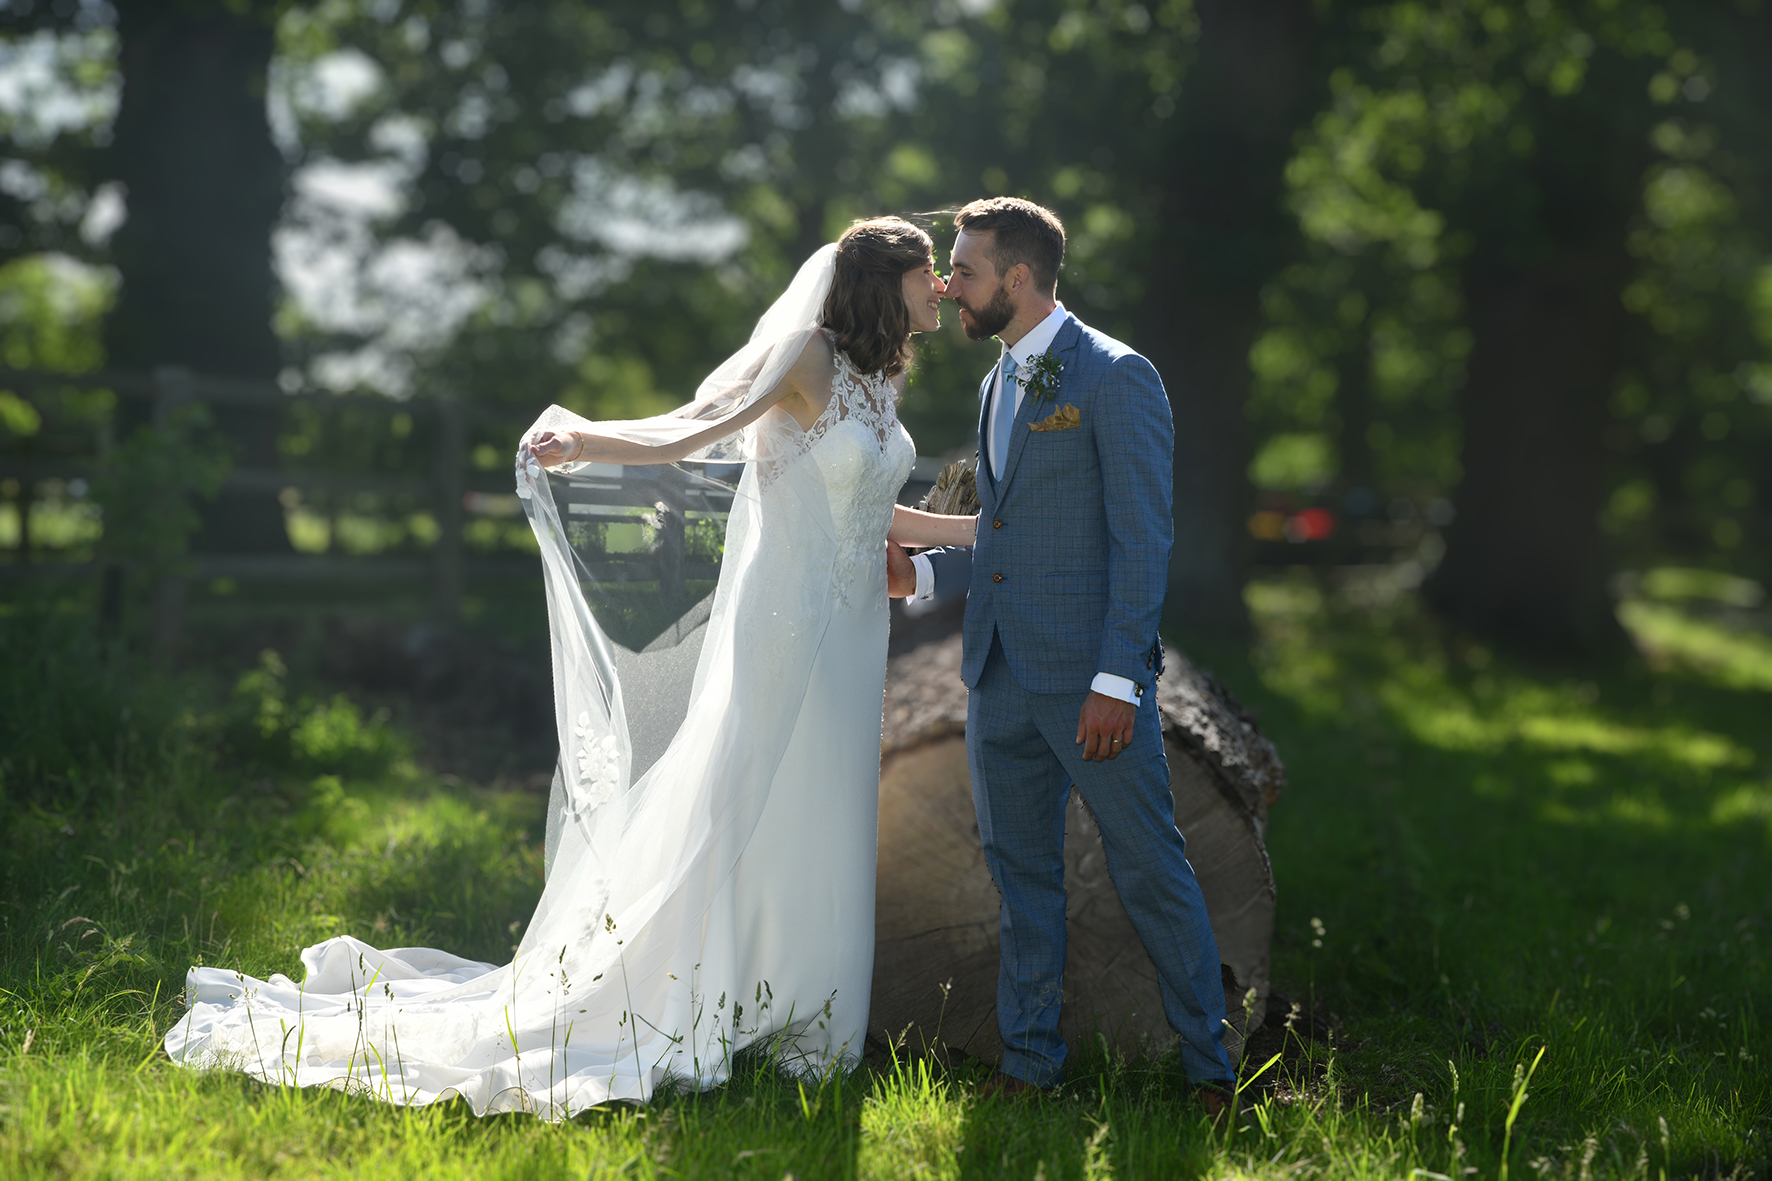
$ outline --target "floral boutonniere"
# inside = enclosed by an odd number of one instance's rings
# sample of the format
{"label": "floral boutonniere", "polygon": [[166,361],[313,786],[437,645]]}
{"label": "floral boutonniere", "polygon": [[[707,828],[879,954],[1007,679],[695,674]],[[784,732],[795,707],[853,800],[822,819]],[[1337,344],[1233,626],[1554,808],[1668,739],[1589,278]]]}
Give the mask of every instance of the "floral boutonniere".
{"label": "floral boutonniere", "polygon": [[1046,400],[1056,400],[1063,366],[1054,353],[1048,351],[1031,360],[1015,378],[1022,386],[1025,393],[1037,403]]}

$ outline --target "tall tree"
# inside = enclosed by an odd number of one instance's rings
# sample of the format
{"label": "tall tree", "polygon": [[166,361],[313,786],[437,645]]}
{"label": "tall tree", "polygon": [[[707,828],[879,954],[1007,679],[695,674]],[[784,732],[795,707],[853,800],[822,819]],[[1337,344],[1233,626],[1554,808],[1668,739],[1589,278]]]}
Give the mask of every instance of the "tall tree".
{"label": "tall tree", "polygon": [[1250,443],[1248,418],[1249,354],[1262,323],[1261,291],[1292,255],[1297,234],[1285,207],[1284,171],[1296,132],[1311,114],[1318,89],[1313,54],[1316,25],[1309,0],[1201,0],[1199,50],[1182,85],[1178,107],[1155,159],[1157,196],[1137,339],[1164,376],[1176,421],[1174,504],[1176,532],[1165,618],[1184,629],[1243,628],[1248,621],[1242,595],[1247,569]]}
{"label": "tall tree", "polygon": [[1609,484],[1603,439],[1607,402],[1624,354],[1630,319],[1621,297],[1632,271],[1626,240],[1648,162],[1646,71],[1608,53],[1579,91],[1561,96],[1533,89],[1510,123],[1531,129],[1535,146],[1511,164],[1472,178],[1462,211],[1478,246],[1464,266],[1464,289],[1474,344],[1462,398],[1464,432],[1458,518],[1448,532],[1446,557],[1425,588],[1430,602],[1468,627],[1542,648],[1601,649],[1622,641],[1606,583],[1611,568],[1598,527]]}
{"label": "tall tree", "polygon": [[[1317,120],[1290,169],[1296,205],[1308,234],[1326,249],[1354,255],[1375,250],[1392,261],[1363,271],[1369,280],[1416,272],[1422,280],[1369,294],[1381,306],[1423,282],[1458,295],[1454,314],[1468,333],[1445,333],[1446,385],[1462,387],[1457,512],[1443,561],[1425,589],[1430,602],[1466,627],[1543,649],[1603,649],[1621,638],[1605,586],[1612,562],[1600,526],[1617,473],[1606,443],[1623,437],[1607,415],[1633,403],[1631,367],[1673,378],[1671,396],[1690,402],[1712,350],[1674,329],[1714,312],[1727,270],[1715,248],[1725,185],[1681,157],[1685,113],[1711,93],[1698,53],[1682,46],[1663,6],[1651,3],[1468,3],[1434,6],[1408,1],[1343,11],[1332,102]],[[1751,168],[1736,168],[1731,179],[1740,191],[1752,190]]]}
{"label": "tall tree", "polygon": [[[277,4],[250,5],[207,0],[146,0],[122,5],[117,16],[122,96],[104,169],[126,192],[127,218],[110,245],[121,278],[120,293],[106,327],[108,362],[119,369],[142,371],[177,365],[208,374],[274,379],[281,365],[281,348],[272,324],[276,287],[270,241],[283,204],[286,166],[271,137],[266,110],[266,81],[274,47]],[[234,494],[206,507],[198,544],[202,549],[287,550],[282,510],[272,495]],[[215,412],[215,423],[245,463],[268,466],[275,462],[279,409],[226,405]]]}

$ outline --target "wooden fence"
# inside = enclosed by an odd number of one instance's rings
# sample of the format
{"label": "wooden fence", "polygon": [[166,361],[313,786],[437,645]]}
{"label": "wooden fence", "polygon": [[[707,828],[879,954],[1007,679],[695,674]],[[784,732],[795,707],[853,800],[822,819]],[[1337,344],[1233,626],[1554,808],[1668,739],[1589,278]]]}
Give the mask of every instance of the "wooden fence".
{"label": "wooden fence", "polygon": [[[398,401],[382,397],[305,391],[289,392],[272,382],[213,377],[167,367],[153,373],[103,372],[75,375],[0,369],[0,388],[24,393],[71,389],[110,390],[120,400],[147,401],[149,423],[164,428],[181,406],[193,403],[283,409],[305,404],[323,411],[353,409],[434,420],[434,448],[427,476],[236,466],[227,473],[219,495],[275,494],[291,488],[333,494],[358,492],[407,497],[429,503],[439,532],[427,555],[367,556],[303,553],[193,553],[183,565],[186,573],[163,577],[155,591],[154,625],[156,645],[167,651],[176,646],[183,621],[186,578],[261,581],[429,580],[435,623],[448,629],[458,623],[465,579],[540,577],[534,559],[467,559],[464,544],[464,513],[490,495],[510,495],[514,489],[511,468],[480,472],[469,465],[468,429],[491,426],[512,446],[530,419],[506,410],[441,397]],[[657,513],[660,541],[645,553],[594,563],[589,573],[612,582],[656,581],[666,599],[676,598],[687,581],[712,577],[718,566],[684,552],[684,526],[703,516],[724,516],[730,500],[710,481],[665,481],[656,467],[597,467],[556,492],[562,514],[569,523],[631,517],[636,508]],[[112,417],[96,421],[89,447],[50,455],[0,454],[0,479],[17,480],[24,489],[47,480],[89,480],[102,471],[116,434]],[[104,577],[103,556],[85,562],[0,561],[0,577]],[[932,481],[941,461],[921,458],[901,499],[919,495]]]}
{"label": "wooden fence", "polygon": [[[180,368],[164,368],[149,374],[105,371],[74,375],[0,369],[0,386],[28,397],[57,389],[109,390],[121,401],[148,402],[147,422],[164,429],[180,407],[191,403],[284,410],[304,403],[327,410],[349,408],[434,421],[434,451],[427,476],[236,466],[227,473],[219,495],[276,494],[288,489],[334,493],[370,492],[428,502],[439,532],[427,555],[353,557],[303,553],[193,553],[185,565],[190,577],[250,580],[429,580],[437,623],[451,627],[459,618],[464,576],[515,572],[516,562],[474,563],[464,560],[464,498],[513,490],[509,468],[497,473],[471,471],[467,462],[466,428],[475,422],[496,425],[513,440],[524,425],[512,413],[440,397],[399,401],[381,397],[284,390],[272,382],[205,376]],[[15,480],[25,489],[47,480],[92,480],[104,467],[116,434],[113,415],[97,419],[85,454],[63,447],[58,454],[0,454],[0,479]],[[0,564],[0,577],[101,577],[102,558],[81,562],[35,562],[21,559]],[[175,644],[182,617],[183,576],[172,575],[156,591],[155,628],[160,645]]]}

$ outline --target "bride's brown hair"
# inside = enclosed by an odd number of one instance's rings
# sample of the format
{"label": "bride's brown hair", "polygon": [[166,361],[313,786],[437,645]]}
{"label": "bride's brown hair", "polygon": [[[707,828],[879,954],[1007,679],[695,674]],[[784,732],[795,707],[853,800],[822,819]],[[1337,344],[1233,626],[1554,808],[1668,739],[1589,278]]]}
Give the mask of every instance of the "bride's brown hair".
{"label": "bride's brown hair", "polygon": [[832,288],[823,307],[822,322],[833,334],[835,346],[863,373],[884,372],[889,378],[904,372],[912,358],[910,319],[903,292],[902,276],[933,261],[933,242],[927,233],[897,216],[856,221],[838,240]]}

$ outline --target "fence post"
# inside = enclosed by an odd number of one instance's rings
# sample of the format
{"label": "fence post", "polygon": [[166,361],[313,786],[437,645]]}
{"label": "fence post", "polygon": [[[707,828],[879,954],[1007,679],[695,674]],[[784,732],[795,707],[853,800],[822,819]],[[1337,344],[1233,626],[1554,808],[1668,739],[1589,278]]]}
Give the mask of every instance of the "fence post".
{"label": "fence post", "polygon": [[[186,597],[186,580],[173,555],[155,555],[160,560],[156,575],[152,616],[153,647],[157,658],[170,663],[176,656],[181,640]],[[175,429],[174,414],[191,397],[192,379],[188,368],[158,367],[153,374],[155,386],[152,413],[152,426],[156,433],[169,436]],[[160,500],[165,520],[177,520],[183,515],[182,491],[175,484],[144,491]]]}
{"label": "fence post", "polygon": [[434,614],[439,627],[450,631],[459,623],[462,588],[462,541],[464,433],[462,407],[454,397],[440,397],[436,402],[438,429],[434,477],[436,502],[435,509],[439,532],[434,557]]}

